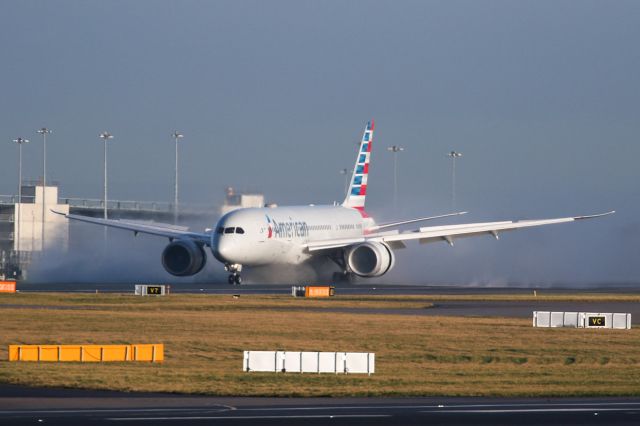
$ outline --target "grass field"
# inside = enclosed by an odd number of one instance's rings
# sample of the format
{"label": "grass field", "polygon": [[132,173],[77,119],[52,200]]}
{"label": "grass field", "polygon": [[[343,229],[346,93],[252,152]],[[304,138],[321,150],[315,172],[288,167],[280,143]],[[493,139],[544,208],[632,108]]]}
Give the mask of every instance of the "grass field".
{"label": "grass field", "polygon": [[[531,396],[640,395],[640,330],[534,329],[527,319],[474,318],[323,312],[325,308],[428,309],[433,300],[528,300],[521,296],[454,296],[338,297],[328,300],[295,299],[287,296],[243,296],[173,295],[163,298],[142,298],[129,295],[57,294],[0,294],[2,321],[0,355],[0,382],[39,386],[56,386],[137,391],[158,391],[243,396],[255,395],[306,396],[464,395]],[[242,353],[244,349],[256,350],[363,351],[376,353],[376,374],[371,376],[247,373],[242,371]],[[7,344],[81,344],[165,343],[165,360],[163,364],[129,363],[82,364],[78,363],[11,363],[7,361]],[[561,295],[547,300],[639,300],[635,296],[613,295],[591,295],[576,297]]]}

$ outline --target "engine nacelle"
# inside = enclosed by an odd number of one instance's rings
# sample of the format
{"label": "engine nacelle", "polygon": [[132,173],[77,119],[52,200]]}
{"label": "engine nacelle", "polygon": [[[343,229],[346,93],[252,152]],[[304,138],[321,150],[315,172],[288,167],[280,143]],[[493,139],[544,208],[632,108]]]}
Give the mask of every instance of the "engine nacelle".
{"label": "engine nacelle", "polygon": [[164,250],[162,254],[162,264],[166,271],[175,276],[189,276],[194,275],[202,270],[206,263],[206,254],[202,246],[191,240],[184,239],[171,242]]}
{"label": "engine nacelle", "polygon": [[357,275],[363,277],[374,277],[383,275],[393,267],[395,262],[395,257],[391,249],[385,244],[377,242],[367,242],[350,247],[345,254],[345,261],[351,271]]}

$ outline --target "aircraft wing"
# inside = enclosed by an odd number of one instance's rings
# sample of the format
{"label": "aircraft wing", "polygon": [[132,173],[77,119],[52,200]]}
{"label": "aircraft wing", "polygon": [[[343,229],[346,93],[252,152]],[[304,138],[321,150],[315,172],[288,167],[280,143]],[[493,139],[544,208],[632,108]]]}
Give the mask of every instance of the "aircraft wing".
{"label": "aircraft wing", "polygon": [[614,213],[614,211],[605,213],[592,215],[551,219],[491,222],[426,227],[422,227],[417,231],[401,233],[397,235],[375,237],[374,240],[388,242],[413,240],[417,240],[421,243],[428,243],[438,241],[446,241],[452,245],[455,238],[468,237],[482,235],[491,235],[498,239],[499,232],[514,230],[522,228],[539,226],[569,222],[586,219],[596,218]]}
{"label": "aircraft wing", "polygon": [[323,240],[314,242],[310,242],[304,245],[308,251],[312,252],[315,251],[326,250],[340,248],[364,242],[367,240],[364,236],[363,237],[359,237],[340,239]]}
{"label": "aircraft wing", "polygon": [[308,251],[313,251],[340,248],[366,241],[374,241],[387,243],[393,248],[404,248],[404,241],[417,240],[422,244],[439,241],[445,241],[452,245],[454,239],[482,235],[491,235],[498,239],[499,232],[514,230],[522,228],[539,226],[569,222],[599,217],[615,213],[611,211],[606,213],[591,215],[549,219],[512,221],[490,222],[424,227],[414,231],[398,232],[386,234],[375,234],[357,238],[341,240],[326,240],[307,244]]}
{"label": "aircraft wing", "polygon": [[191,232],[187,230],[188,228],[166,224],[150,223],[143,223],[131,221],[107,219],[96,218],[80,215],[66,214],[52,210],[52,212],[62,215],[71,220],[101,225],[109,227],[131,231],[136,234],[141,233],[169,238],[170,240],[177,239],[191,239],[199,242],[205,245],[210,245],[211,235],[207,233],[201,233]]}
{"label": "aircraft wing", "polygon": [[381,229],[395,227],[412,223],[420,222],[449,217],[467,214],[469,212],[456,212],[454,213],[444,214],[440,215],[406,220],[395,222],[385,223],[373,226],[367,229],[370,231],[377,231]]}

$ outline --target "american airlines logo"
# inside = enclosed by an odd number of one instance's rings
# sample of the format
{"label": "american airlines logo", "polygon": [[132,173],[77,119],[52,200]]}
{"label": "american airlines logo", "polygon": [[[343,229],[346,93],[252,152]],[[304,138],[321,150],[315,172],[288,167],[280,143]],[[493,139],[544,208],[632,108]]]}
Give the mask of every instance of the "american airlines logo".
{"label": "american airlines logo", "polygon": [[295,221],[291,220],[286,222],[278,222],[266,215],[268,225],[267,232],[267,238],[282,238],[303,237],[309,236],[309,227],[305,221]]}

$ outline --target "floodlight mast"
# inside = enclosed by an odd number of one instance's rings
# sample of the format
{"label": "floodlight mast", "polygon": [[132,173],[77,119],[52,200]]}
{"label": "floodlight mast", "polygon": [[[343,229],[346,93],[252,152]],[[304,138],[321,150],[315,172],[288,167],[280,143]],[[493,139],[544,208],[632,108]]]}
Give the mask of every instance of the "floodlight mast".
{"label": "floodlight mast", "polygon": [[344,175],[345,179],[345,195],[347,194],[349,187],[349,173],[348,169],[344,168],[339,171],[340,174]]}
{"label": "floodlight mast", "polygon": [[177,131],[172,132],[172,136],[175,142],[175,157],[174,180],[174,203],[173,207],[174,213],[174,224],[177,223],[179,210],[178,204],[179,200],[178,195],[179,191],[178,178],[178,141],[184,137],[184,135]]}
{"label": "floodlight mast", "polygon": [[18,144],[19,149],[18,168],[18,194],[17,217],[17,221],[14,217],[14,222],[16,230],[14,237],[14,246],[16,250],[18,258],[18,263],[20,263],[20,257],[21,245],[20,239],[21,217],[22,191],[22,145],[29,142],[29,140],[19,137],[15,139],[14,138],[13,142]]}
{"label": "floodlight mast", "polygon": [[103,218],[106,219],[108,218],[107,209],[108,195],[107,197],[108,192],[107,175],[107,140],[113,139],[113,135],[106,131],[99,134],[99,138],[102,139],[104,146],[104,157],[103,155],[104,163],[104,177],[103,204],[104,202],[103,211]]}
{"label": "floodlight mast", "polygon": [[456,193],[455,189],[456,183],[456,159],[462,156],[462,153],[458,152],[452,150],[452,151],[446,155],[452,159],[452,171],[451,198],[452,210],[455,211],[456,205]]}
{"label": "floodlight mast", "polygon": [[47,135],[53,133],[52,130],[45,127],[43,127],[36,131],[43,136],[43,167],[42,190],[42,219],[41,240],[42,250],[44,253],[45,247],[45,238],[46,230],[45,232],[46,214],[46,175],[47,177],[46,168],[46,147]]}
{"label": "floodlight mast", "polygon": [[397,180],[398,182],[397,161],[397,153],[404,151],[404,147],[394,145],[387,148],[387,150],[393,153],[394,161],[394,209],[397,209],[397,201],[398,185]]}

